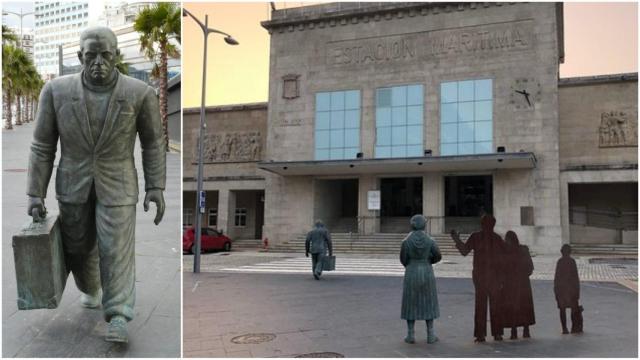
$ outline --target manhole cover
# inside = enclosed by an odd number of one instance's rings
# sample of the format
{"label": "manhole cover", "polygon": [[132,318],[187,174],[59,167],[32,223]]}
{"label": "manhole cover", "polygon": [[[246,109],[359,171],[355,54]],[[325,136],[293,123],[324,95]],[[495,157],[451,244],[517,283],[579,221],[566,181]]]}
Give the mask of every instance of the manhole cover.
{"label": "manhole cover", "polygon": [[275,334],[261,333],[255,334],[247,334],[235,337],[231,339],[231,342],[237,344],[258,344],[271,341],[275,339],[276,335]]}
{"label": "manhole cover", "polygon": [[311,353],[303,354],[295,356],[295,358],[344,358],[344,355],[339,353],[331,352],[314,352],[316,353]]}
{"label": "manhole cover", "polygon": [[638,265],[638,259],[634,258],[590,258],[589,261],[590,264],[597,264],[618,265]]}
{"label": "manhole cover", "polygon": [[14,172],[18,173],[25,172],[28,170],[26,169],[4,169],[5,172]]}

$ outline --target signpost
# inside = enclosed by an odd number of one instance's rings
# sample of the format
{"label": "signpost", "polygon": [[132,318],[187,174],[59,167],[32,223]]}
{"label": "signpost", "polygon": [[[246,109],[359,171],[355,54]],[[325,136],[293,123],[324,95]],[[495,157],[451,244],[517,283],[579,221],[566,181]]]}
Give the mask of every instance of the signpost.
{"label": "signpost", "polygon": [[380,210],[381,204],[381,192],[378,190],[371,190],[373,191],[368,191],[368,210]]}

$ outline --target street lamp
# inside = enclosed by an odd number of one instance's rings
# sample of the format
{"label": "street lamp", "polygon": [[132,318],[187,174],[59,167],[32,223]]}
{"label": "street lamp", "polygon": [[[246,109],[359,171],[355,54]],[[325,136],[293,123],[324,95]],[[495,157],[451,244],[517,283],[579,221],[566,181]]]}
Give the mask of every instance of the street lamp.
{"label": "street lamp", "polygon": [[183,17],[189,16],[199,25],[203,32],[204,44],[203,67],[200,118],[198,153],[197,193],[196,198],[197,209],[195,231],[194,267],[192,272],[200,273],[201,235],[202,211],[203,211],[204,199],[201,200],[202,189],[203,185],[203,147],[205,127],[205,103],[206,81],[207,49],[207,43],[208,35],[212,33],[220,34],[225,36],[224,41],[230,45],[237,45],[240,43],[230,35],[224,32],[214,29],[208,27],[208,15],[205,15],[205,22],[204,24],[183,7],[182,12]]}
{"label": "street lamp", "polygon": [[23,40],[23,23],[22,21],[24,16],[26,16],[34,14],[34,12],[23,13],[21,8],[19,13],[14,12],[10,11],[6,11],[6,10],[2,12],[3,16],[11,15],[15,15],[19,17],[20,17],[20,37],[19,42],[21,50],[23,48],[22,44]]}

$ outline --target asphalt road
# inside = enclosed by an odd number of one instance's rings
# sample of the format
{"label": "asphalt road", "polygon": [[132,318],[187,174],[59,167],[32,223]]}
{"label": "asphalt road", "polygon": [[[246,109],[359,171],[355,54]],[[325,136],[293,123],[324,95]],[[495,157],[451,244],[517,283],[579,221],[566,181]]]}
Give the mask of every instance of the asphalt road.
{"label": "asphalt road", "polygon": [[[53,310],[18,311],[16,303],[16,285],[13,254],[11,243],[12,235],[30,221],[26,214],[27,198],[25,194],[29,148],[33,129],[33,123],[2,131],[2,198],[3,220],[2,269],[3,294],[2,357],[180,357],[180,287],[181,281],[180,220],[180,154],[172,153],[167,155],[167,189],[165,193],[166,209],[163,220],[159,226],[154,226],[155,204],[151,204],[151,210],[147,213],[143,212],[142,203],[145,193],[141,191],[137,211],[136,238],[136,294],[135,317],[129,324],[130,344],[123,346],[103,341],[107,323],[103,319],[101,309],[91,310],[82,308],[79,303],[80,294],[71,278],[67,283],[60,308]],[[58,213],[54,187],[55,175],[51,180],[45,204],[50,212]],[[136,148],[136,166],[139,170],[139,183],[144,190],[144,182],[140,160],[140,149]]]}
{"label": "asphalt road", "polygon": [[437,282],[441,316],[434,324],[441,342],[426,344],[425,322],[416,323],[416,344],[410,345],[403,342],[407,325],[399,318],[402,292],[402,277],[349,275],[333,275],[316,282],[310,274],[265,274],[226,272],[221,271],[197,274],[184,271],[184,357],[292,357],[311,354],[318,356],[340,355],[348,357],[638,357],[638,316],[637,293],[613,282],[583,282],[581,303],[584,307],[585,334],[579,335],[562,335],[551,281],[537,280],[532,282],[537,324],[531,327],[532,338],[497,342],[489,341],[481,345],[473,342],[474,289],[470,278],[439,278]]}

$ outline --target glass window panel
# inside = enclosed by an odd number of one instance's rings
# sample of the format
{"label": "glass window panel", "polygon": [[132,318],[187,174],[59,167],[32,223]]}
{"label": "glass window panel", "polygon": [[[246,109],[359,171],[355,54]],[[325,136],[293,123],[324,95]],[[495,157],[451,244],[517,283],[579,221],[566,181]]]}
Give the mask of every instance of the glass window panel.
{"label": "glass window panel", "polygon": [[331,110],[344,110],[344,92],[340,91],[336,91],[338,92],[331,92]]}
{"label": "glass window panel", "polygon": [[316,93],[316,110],[319,111],[329,111],[330,109],[330,93],[324,92],[320,93]]}
{"label": "glass window panel", "polygon": [[316,149],[330,148],[330,135],[328,130],[319,130],[317,131],[316,132]]}
{"label": "glass window panel", "polygon": [[376,144],[379,145],[391,145],[391,127],[378,127],[376,133],[377,137],[376,138]]}
{"label": "glass window panel", "polygon": [[392,89],[388,88],[377,89],[377,101],[376,106],[379,107],[390,107],[391,105],[391,90]]}
{"label": "glass window panel", "polygon": [[457,124],[453,123],[454,124],[442,124],[441,127],[441,143],[456,143],[457,141]]}
{"label": "glass window panel", "polygon": [[406,116],[407,118],[407,114],[406,107],[393,107],[392,110],[392,124],[393,126],[402,125],[406,125],[407,121]]}
{"label": "glass window panel", "polygon": [[450,103],[457,102],[458,98],[457,93],[457,82],[448,82],[444,83],[441,83],[441,103]]}
{"label": "glass window panel", "polygon": [[457,144],[453,143],[455,144],[441,144],[441,156],[452,155],[457,155]]}
{"label": "glass window panel", "polygon": [[492,122],[490,121],[483,121],[481,122],[476,122],[475,125],[475,136],[474,140],[477,141],[492,141]]}
{"label": "glass window panel", "polygon": [[332,129],[331,131],[330,129],[330,144],[331,148],[342,147],[344,147],[344,130],[342,129],[336,130]]}
{"label": "glass window panel", "polygon": [[345,92],[345,109],[359,109],[360,107],[360,91],[358,90],[351,90]]}
{"label": "glass window panel", "polygon": [[408,106],[407,109],[407,124],[422,125],[423,123],[423,109],[422,105],[418,105],[420,106]]}
{"label": "glass window panel", "polygon": [[349,110],[345,111],[345,128],[359,128],[360,120],[360,110]]}
{"label": "glass window panel", "polygon": [[481,120],[492,120],[492,101],[477,101],[479,102],[475,102],[475,119],[476,121]]}
{"label": "glass window panel", "polygon": [[424,156],[424,154],[423,149],[421,145],[409,145],[411,146],[407,146],[407,157],[417,157]]}
{"label": "glass window panel", "polygon": [[475,100],[488,100],[492,99],[492,79],[485,79],[481,80],[475,80]]}
{"label": "glass window panel", "polygon": [[490,141],[488,142],[479,142],[475,143],[475,153],[477,154],[488,153],[492,153],[492,142]]}
{"label": "glass window panel", "polygon": [[329,129],[330,127],[330,112],[317,112],[316,115],[316,124],[315,128],[318,130],[325,129]]}
{"label": "glass window panel", "polygon": [[344,146],[347,147],[359,147],[359,129],[348,129],[346,130],[345,131],[345,142]]}
{"label": "glass window panel", "polygon": [[392,138],[391,136],[392,144],[393,145],[406,145],[407,141],[407,128],[403,126],[396,126],[398,127],[393,127],[391,128],[392,132]]}
{"label": "glass window panel", "polygon": [[329,156],[330,160],[334,160],[343,159],[344,157],[344,149],[342,148],[339,148],[335,149],[331,149],[330,152]]}
{"label": "glass window panel", "polygon": [[422,131],[422,126],[408,126],[407,129],[407,144],[416,145],[422,145],[423,134]]}
{"label": "glass window panel", "polygon": [[391,88],[392,90],[392,100],[391,105],[395,107],[396,106],[406,106],[407,104],[407,91],[406,86],[400,86]]}
{"label": "glass window panel", "polygon": [[462,102],[463,101],[472,101],[474,98],[474,82],[473,80],[470,80],[466,81],[462,81],[458,82],[458,101]]}
{"label": "glass window panel", "polygon": [[459,103],[458,106],[458,121],[461,122],[466,122],[473,121],[474,119],[474,103],[472,102],[467,102],[463,103]]}
{"label": "glass window panel", "polygon": [[454,123],[458,121],[458,117],[457,110],[458,104],[456,103],[452,103],[450,104],[442,104],[441,107],[441,111],[442,123]]}
{"label": "glass window panel", "polygon": [[470,142],[472,143],[458,143],[458,154],[461,155],[474,154],[474,143]]}
{"label": "glass window panel", "polygon": [[332,111],[331,114],[331,129],[341,129],[345,127],[344,124],[344,111]]}
{"label": "glass window panel", "polygon": [[407,105],[422,105],[423,103],[423,86],[421,85],[411,85],[407,87]]}
{"label": "glass window panel", "polygon": [[378,108],[376,111],[376,126],[378,127],[387,126],[391,126],[391,108]]}
{"label": "glass window panel", "polygon": [[391,157],[391,147],[389,146],[377,146],[376,149],[376,158],[387,158]]}
{"label": "glass window panel", "polygon": [[327,149],[319,150],[318,148],[315,153],[316,155],[316,160],[328,160],[329,158],[329,150]]}
{"label": "glass window panel", "polygon": [[474,141],[474,123],[472,122],[468,122],[464,123],[458,123],[458,141],[461,142],[470,142]]}
{"label": "glass window panel", "polygon": [[347,159],[356,159],[357,157],[357,153],[359,152],[359,148],[358,147],[354,147],[352,148],[345,148],[344,151],[344,158]]}
{"label": "glass window panel", "polygon": [[391,157],[406,157],[406,146],[392,146],[391,151]]}

